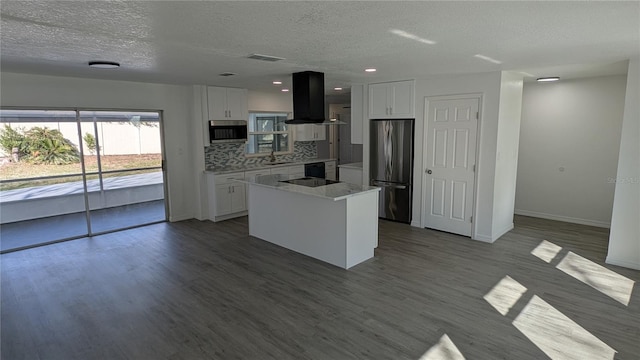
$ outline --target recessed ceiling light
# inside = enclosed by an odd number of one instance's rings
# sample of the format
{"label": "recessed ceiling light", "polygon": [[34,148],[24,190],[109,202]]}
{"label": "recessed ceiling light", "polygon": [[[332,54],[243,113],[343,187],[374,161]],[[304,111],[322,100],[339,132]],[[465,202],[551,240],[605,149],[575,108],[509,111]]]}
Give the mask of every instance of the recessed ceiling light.
{"label": "recessed ceiling light", "polygon": [[120,67],[120,64],[116,62],[108,61],[91,61],[88,63],[89,67],[95,68],[106,69],[112,69]]}
{"label": "recessed ceiling light", "polygon": [[282,83],[282,81],[273,81],[273,84],[276,85],[281,85]]}
{"label": "recessed ceiling light", "polygon": [[557,77],[542,77],[537,79],[538,82],[548,82],[557,81],[561,78]]}
{"label": "recessed ceiling light", "polygon": [[366,71],[364,72],[375,72],[378,70],[374,68],[368,68],[364,70]]}
{"label": "recessed ceiling light", "polygon": [[339,91],[343,90],[343,88],[339,87],[335,87],[334,90]]}
{"label": "recessed ceiling light", "polygon": [[283,92],[289,92],[289,89],[284,88],[280,90]]}

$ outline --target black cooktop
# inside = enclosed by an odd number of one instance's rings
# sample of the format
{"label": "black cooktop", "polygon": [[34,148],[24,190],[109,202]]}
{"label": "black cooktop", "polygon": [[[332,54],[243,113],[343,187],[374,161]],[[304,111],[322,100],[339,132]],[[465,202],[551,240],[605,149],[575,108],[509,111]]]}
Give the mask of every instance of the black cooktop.
{"label": "black cooktop", "polygon": [[310,187],[316,187],[323,186],[331,184],[339,183],[340,182],[321,178],[309,177],[305,177],[303,178],[285,180],[279,181],[281,182]]}

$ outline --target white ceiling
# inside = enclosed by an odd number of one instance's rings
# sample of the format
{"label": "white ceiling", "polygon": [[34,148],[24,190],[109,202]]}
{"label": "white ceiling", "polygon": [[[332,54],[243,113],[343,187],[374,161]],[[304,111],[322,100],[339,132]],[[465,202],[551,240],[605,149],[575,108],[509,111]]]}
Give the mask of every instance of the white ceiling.
{"label": "white ceiling", "polygon": [[[104,1],[4,1],[0,2],[1,17],[0,62],[3,71],[178,84],[203,84],[275,90],[271,80],[283,80],[288,87],[291,72],[310,70],[324,72],[327,90],[356,83],[405,79],[437,74],[484,72],[504,70],[521,71],[532,78],[557,75],[566,78],[627,73],[625,60],[640,54],[640,2],[480,2],[408,2],[392,1],[378,2],[284,1],[278,2]],[[121,68],[116,70],[89,69],[86,64],[92,60],[109,60],[121,63]],[[245,58],[253,53],[282,57],[287,60],[270,63]],[[477,58],[477,54],[500,60],[500,65]],[[413,39],[393,34],[393,29],[413,34]],[[372,74],[362,71],[368,66],[379,70]],[[234,72],[237,76],[219,77],[221,72]]]}

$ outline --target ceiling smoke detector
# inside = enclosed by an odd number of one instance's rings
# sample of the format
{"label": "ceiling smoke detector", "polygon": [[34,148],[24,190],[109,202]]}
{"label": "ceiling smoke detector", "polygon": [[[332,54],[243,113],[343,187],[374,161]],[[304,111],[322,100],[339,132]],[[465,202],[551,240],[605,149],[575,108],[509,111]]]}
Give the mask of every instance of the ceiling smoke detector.
{"label": "ceiling smoke detector", "polygon": [[252,54],[247,57],[247,58],[252,59],[264,61],[273,62],[278,61],[286,59],[284,58],[266,55],[258,54]]}

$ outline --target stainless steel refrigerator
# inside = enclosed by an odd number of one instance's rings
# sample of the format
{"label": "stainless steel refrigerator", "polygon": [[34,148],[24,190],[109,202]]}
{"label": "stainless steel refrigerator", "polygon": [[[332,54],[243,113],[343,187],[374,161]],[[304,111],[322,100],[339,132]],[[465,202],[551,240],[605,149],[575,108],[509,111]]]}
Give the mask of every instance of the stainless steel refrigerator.
{"label": "stainless steel refrigerator", "polygon": [[381,187],[379,205],[379,217],[386,219],[407,223],[411,223],[412,207],[413,148],[414,136],[414,119],[398,119],[384,120],[372,119],[370,123],[370,185]]}

